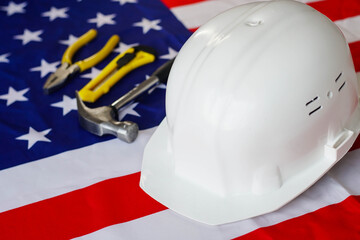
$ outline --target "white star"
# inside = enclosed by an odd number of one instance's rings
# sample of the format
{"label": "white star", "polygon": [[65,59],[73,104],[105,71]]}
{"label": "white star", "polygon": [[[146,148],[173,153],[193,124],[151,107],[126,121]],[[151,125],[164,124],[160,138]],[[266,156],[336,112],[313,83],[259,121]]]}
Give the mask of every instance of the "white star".
{"label": "white star", "polygon": [[122,5],[123,5],[127,3],[137,3],[137,0],[111,0],[114,2],[119,2],[121,6]]}
{"label": "white star", "polygon": [[148,89],[148,94],[150,94],[156,89],[166,89],[166,85],[162,83],[155,85],[154,87],[149,90]]}
{"label": "white star", "polygon": [[[166,89],[166,85],[162,83],[159,83],[153,86],[153,87],[148,90],[148,94],[151,94],[154,90],[158,88],[162,89]],[[151,76],[147,75],[146,74],[145,79],[147,79]],[[136,87],[140,85],[139,83],[134,85],[136,86]]]}
{"label": "white star", "polygon": [[120,122],[127,114],[136,116],[141,117],[134,109],[139,103],[133,103],[125,107],[119,111],[119,115],[118,117]]}
{"label": "white star", "polygon": [[78,39],[78,37],[73,36],[75,35],[70,34],[67,40],[60,40],[59,43],[61,43],[61,44],[69,46],[76,42]]}
{"label": "white star", "polygon": [[101,70],[98,69],[94,67],[92,67],[91,70],[91,72],[86,74],[81,75],[80,77],[82,78],[86,78],[93,79],[98,76],[101,71]]}
{"label": "white star", "polygon": [[8,5],[9,6],[2,6],[1,9],[2,10],[7,12],[7,16],[10,16],[16,13],[25,13],[25,9],[24,9],[27,4],[26,2],[21,3],[17,4],[12,1],[10,1]]}
{"label": "white star", "polygon": [[96,24],[98,28],[106,24],[113,25],[116,23],[113,19],[116,15],[116,14],[103,15],[102,13],[98,12],[96,18],[88,19],[88,22],[91,23],[96,23]]}
{"label": "white star", "polygon": [[178,53],[178,52],[173,49],[170,47],[168,49],[169,53],[165,55],[160,56],[160,59],[165,59],[169,60],[175,58]]}
{"label": "white star", "polygon": [[52,21],[56,19],[57,18],[68,18],[68,16],[66,12],[67,10],[68,12],[69,8],[59,8],[51,7],[51,9],[49,11],[45,12],[42,13],[42,16],[45,17],[49,17],[49,20]]}
{"label": "white star", "polygon": [[45,137],[51,130],[51,129],[44,130],[40,132],[39,132],[35,130],[31,127],[29,127],[29,133],[18,137],[15,139],[20,140],[24,140],[28,141],[28,149],[30,149],[36,142],[41,141],[47,142],[51,142],[52,141]]}
{"label": "white star", "polygon": [[9,87],[8,94],[0,95],[0,99],[8,100],[7,101],[7,106],[8,106],[17,101],[28,101],[28,99],[23,95],[30,89],[28,88],[24,89],[19,91],[17,91],[11,87]]}
{"label": "white star", "polygon": [[63,108],[63,116],[64,116],[72,110],[77,110],[77,107],[76,98],[71,98],[66,95],[63,95],[63,100],[59,102],[51,104],[51,106],[61,108]]}
{"label": "white star", "polygon": [[124,43],[120,42],[119,46],[115,49],[114,48],[114,52],[120,53],[124,52],[128,49],[135,46],[139,45],[138,43],[130,44],[128,45]]}
{"label": "white star", "polygon": [[46,60],[42,59],[41,62],[41,66],[35,67],[30,69],[30,71],[40,71],[41,73],[41,79],[49,73],[55,72],[60,62],[58,61],[52,63],[48,63]]}
{"label": "white star", "polygon": [[148,19],[144,18],[143,17],[141,22],[134,23],[133,26],[140,27],[144,28],[143,29],[143,34],[145,34],[152,29],[157,30],[161,30],[162,28],[162,27],[158,25],[161,21],[160,19],[152,20],[152,21]]}
{"label": "white star", "polygon": [[[154,90],[158,88],[161,89],[166,89],[166,85],[162,83],[159,83],[153,86],[153,87],[148,90],[148,94],[151,94]],[[146,75],[145,79],[147,79],[151,76],[148,75]],[[137,86],[140,84],[135,84],[135,86]]]}
{"label": "white star", "polygon": [[1,62],[8,63],[9,63],[9,61],[8,56],[12,55],[10,53],[6,53],[1,55],[0,56],[0,64]]}
{"label": "white star", "polygon": [[32,32],[30,30],[26,29],[25,29],[23,34],[22,35],[18,35],[14,36],[14,39],[22,40],[22,44],[25,45],[30,42],[33,41],[41,42],[43,40],[38,36],[43,33],[43,30],[40,30]]}

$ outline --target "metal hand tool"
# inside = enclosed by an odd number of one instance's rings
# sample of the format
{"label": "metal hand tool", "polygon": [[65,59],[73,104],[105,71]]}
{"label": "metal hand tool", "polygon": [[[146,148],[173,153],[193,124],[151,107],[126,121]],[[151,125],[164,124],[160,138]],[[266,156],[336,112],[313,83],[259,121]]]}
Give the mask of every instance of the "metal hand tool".
{"label": "metal hand tool", "polygon": [[80,97],[78,92],[76,92],[77,104],[79,120],[81,126],[88,131],[96,135],[101,136],[105,134],[111,134],[128,143],[133,142],[136,138],[138,134],[138,126],[136,123],[128,121],[118,121],[118,110],[147,90],[159,83],[166,83],[174,59],[167,62],[160,67],[147,79],[121,97],[110,105],[91,109],[84,105]]}
{"label": "metal hand tool", "polygon": [[49,94],[59,89],[64,86],[67,81],[76,74],[84,71],[92,67],[101,61],[107,56],[111,53],[114,48],[118,43],[120,39],[118,35],[113,35],[102,49],[88,58],[72,63],[72,58],[77,51],[86,44],[95,38],[98,32],[94,29],[91,29],[86,33],[79,38],[76,42],[67,48],[63,55],[62,59],[62,63],[60,67],[52,74],[48,78],[43,87],[44,93]]}
{"label": "metal hand tool", "polygon": [[100,73],[97,77],[93,79],[78,92],[82,100],[88,102],[94,102],[100,97],[108,92],[112,86],[118,82],[122,78],[131,71],[139,67],[152,62],[155,60],[155,50],[152,48],[144,46],[137,46],[129,49],[112,60]]}

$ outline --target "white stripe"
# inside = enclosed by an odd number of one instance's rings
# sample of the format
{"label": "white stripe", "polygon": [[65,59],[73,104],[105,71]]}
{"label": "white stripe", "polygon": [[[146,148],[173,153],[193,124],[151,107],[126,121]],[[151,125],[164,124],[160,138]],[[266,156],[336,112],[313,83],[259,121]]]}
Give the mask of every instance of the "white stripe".
{"label": "white stripe", "polygon": [[335,21],[335,22],[337,25],[342,31],[348,43],[357,42],[355,41],[360,41],[360,16],[356,16],[356,17],[347,18],[342,20]]}
{"label": "white stripe", "polygon": [[222,239],[222,234],[218,229],[211,226],[206,226],[182,217],[169,210],[165,210],[145,217],[121,224],[113,225],[92,233],[75,239],[90,240],[100,239],[113,240],[123,239],[125,240],[129,239],[144,240],[152,239],[161,240],[183,240],[200,239],[213,240]]}
{"label": "white stripe", "polygon": [[220,240],[234,238],[248,233],[261,227],[270,226],[289,219],[303,215],[329,205],[339,203],[351,195],[360,195],[360,149],[349,153],[327,174],[309,189],[287,205],[277,211],[253,218],[233,223],[216,226],[211,226],[199,223],[179,215],[170,210],[167,210],[150,215],[128,222],[107,227],[79,238],[77,239],[136,239],[140,240],[151,239],[169,239],[180,240],[185,239],[189,240],[194,239],[201,239]]}
{"label": "white stripe", "polygon": [[[175,7],[170,9],[174,15],[183,23],[186,28],[191,29],[197,28],[202,25],[208,21],[212,18],[224,11],[236,6],[243,4],[257,1],[253,0],[211,0],[209,1],[205,1],[192,4]],[[314,2],[317,0],[297,0],[300,2],[306,3],[310,2]],[[264,0],[267,1],[272,1],[270,0]]]}
{"label": "white stripe", "polygon": [[43,159],[1,171],[0,178],[0,212],[8,210],[52,197],[85,187],[100,181],[111,178],[125,175],[140,171],[143,151],[145,145],[155,129],[155,128],[147,130],[140,131],[139,135],[135,142],[128,144],[116,139],[99,143],[93,145],[63,153]]}
{"label": "white stripe", "polygon": [[234,6],[222,1],[206,1],[204,2],[194,3],[194,4],[177,7],[172,8],[171,10],[176,17],[183,23],[186,28],[191,29],[196,28],[202,25],[215,16],[224,11]]}

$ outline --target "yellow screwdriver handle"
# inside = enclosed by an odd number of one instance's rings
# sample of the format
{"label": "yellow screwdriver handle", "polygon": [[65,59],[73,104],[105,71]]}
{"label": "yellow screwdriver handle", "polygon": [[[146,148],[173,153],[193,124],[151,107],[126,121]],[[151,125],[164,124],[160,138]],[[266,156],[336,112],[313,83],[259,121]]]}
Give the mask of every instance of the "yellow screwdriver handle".
{"label": "yellow screwdriver handle", "polygon": [[78,50],[80,48],[95,38],[97,34],[97,31],[94,29],[90,29],[89,31],[84,34],[74,43],[67,48],[63,55],[62,62],[63,63],[68,63],[70,66],[72,63],[72,58],[74,55]]}
{"label": "yellow screwdriver handle", "polygon": [[103,60],[103,59],[109,55],[118,43],[120,41],[120,37],[117,35],[113,35],[108,41],[104,47],[99,51],[93,55],[81,61],[76,62],[76,63],[80,68],[80,72],[81,72],[92,67]]}
{"label": "yellow screwdriver handle", "polygon": [[125,54],[130,54],[134,53],[135,49],[131,48],[126,51],[115,58],[101,71],[97,77],[93,79],[78,92],[82,100],[88,102],[94,102],[104,94],[106,94],[114,84],[124,77],[129,72],[139,67],[152,62],[155,60],[155,55],[149,52],[141,51],[137,52],[135,57],[130,62],[123,66],[119,69],[117,69],[118,65],[117,63],[119,59],[123,58]]}

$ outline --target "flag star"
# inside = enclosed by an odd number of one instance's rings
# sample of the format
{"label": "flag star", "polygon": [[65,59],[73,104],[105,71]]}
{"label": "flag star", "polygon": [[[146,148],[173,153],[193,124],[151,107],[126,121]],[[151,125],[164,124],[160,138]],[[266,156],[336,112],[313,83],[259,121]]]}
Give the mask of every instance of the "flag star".
{"label": "flag star", "polygon": [[158,84],[149,90],[148,89],[148,94],[150,94],[156,89],[166,89],[166,85],[162,83]]}
{"label": "flag star", "polygon": [[114,52],[120,53],[124,52],[128,49],[135,46],[139,45],[138,43],[130,44],[128,45],[124,43],[120,42],[119,46],[115,49],[114,48]]}
{"label": "flag star", "polygon": [[113,14],[105,15],[99,12],[97,12],[97,14],[96,18],[88,19],[88,22],[91,23],[96,23],[96,24],[98,28],[106,24],[113,25],[116,23],[113,19],[116,15],[117,14]]}
{"label": "flag star", "polygon": [[143,34],[145,34],[152,29],[157,30],[161,30],[162,28],[162,27],[158,25],[161,21],[160,19],[152,20],[147,19],[143,17],[141,22],[134,23],[133,26],[140,27],[144,28],[143,29]]}
{"label": "flag star", "polygon": [[27,3],[25,2],[17,4],[12,1],[10,1],[8,5],[9,6],[2,6],[1,9],[2,10],[7,12],[7,16],[10,16],[16,13],[25,13],[25,9],[24,8],[26,7]]}
{"label": "flag star", "polygon": [[0,55],[0,64],[1,62],[8,63],[9,63],[9,59],[7,58],[12,54],[8,53],[7,53]]}
{"label": "flag star", "polygon": [[168,49],[169,53],[165,55],[160,56],[160,59],[165,59],[169,60],[175,58],[178,53],[178,52],[173,49],[169,47]]}
{"label": "flag star", "polygon": [[123,5],[127,3],[137,3],[137,0],[111,0],[114,2],[119,2],[121,6],[122,5]]}
{"label": "flag star", "polygon": [[86,74],[81,75],[80,77],[82,78],[86,78],[93,79],[98,76],[101,71],[101,70],[98,69],[94,67],[92,67],[91,70],[91,72]]}
{"label": "flag star", "polygon": [[75,35],[70,34],[67,40],[60,40],[59,43],[61,43],[61,44],[69,46],[75,43],[78,39],[78,37],[73,36]]}
{"label": "flag star", "polygon": [[118,117],[120,122],[127,114],[136,116],[141,117],[134,109],[139,103],[133,103],[125,107],[119,111],[119,115]]}
{"label": "flag star", "polygon": [[[162,89],[166,89],[166,85],[162,83],[158,83],[160,84],[157,84],[148,90],[148,94],[151,94],[154,90],[158,88]],[[146,75],[145,79],[147,79],[151,76],[148,75]],[[135,84],[135,86],[137,86],[140,84]]]}
{"label": "flag star", "polygon": [[0,95],[0,99],[7,100],[7,106],[8,106],[17,101],[28,101],[28,100],[24,95],[27,91],[28,93],[29,88],[24,89],[19,91],[17,91],[11,87],[9,87],[8,94]]}
{"label": "flag star", "polygon": [[41,66],[35,67],[30,69],[30,71],[40,71],[41,73],[41,79],[49,73],[55,72],[60,62],[58,61],[52,63],[48,63],[46,60],[42,59],[41,62]]}
{"label": "flag star", "polygon": [[49,129],[41,131],[37,131],[31,127],[29,127],[29,131],[28,134],[23,135],[16,138],[16,140],[24,140],[28,141],[28,149],[29,149],[37,142],[42,141],[46,142],[50,142],[52,141],[45,137],[51,130],[52,129]]}
{"label": "flag star", "polygon": [[68,113],[73,110],[77,110],[77,107],[76,98],[71,98],[66,95],[63,95],[63,100],[59,102],[51,104],[51,106],[61,108],[63,108],[63,116],[64,116]]}
{"label": "flag star", "polygon": [[22,44],[25,45],[30,42],[33,41],[40,42],[43,40],[38,36],[41,35],[43,32],[43,30],[34,31],[34,32],[31,31],[27,29],[25,29],[23,34],[18,35],[14,36],[14,39],[22,40]]}
{"label": "flag star", "polygon": [[66,12],[67,10],[68,12],[69,8],[59,8],[51,7],[51,9],[49,11],[45,12],[42,13],[42,16],[45,17],[49,17],[49,20],[52,21],[56,19],[57,18],[68,18],[68,16]]}

